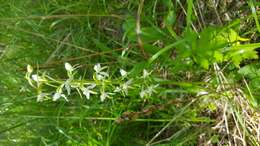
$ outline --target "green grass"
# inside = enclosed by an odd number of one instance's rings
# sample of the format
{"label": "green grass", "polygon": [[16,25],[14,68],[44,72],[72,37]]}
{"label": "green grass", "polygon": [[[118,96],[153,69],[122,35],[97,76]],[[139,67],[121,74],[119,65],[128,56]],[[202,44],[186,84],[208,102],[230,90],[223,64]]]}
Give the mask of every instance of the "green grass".
{"label": "green grass", "polygon": [[[260,142],[259,125],[260,82],[259,75],[259,61],[256,50],[259,46],[258,11],[254,11],[259,4],[253,0],[248,3],[232,1],[221,1],[217,4],[210,0],[206,1],[196,0],[179,1],[163,0],[144,1],[98,0],[80,0],[76,1],[68,0],[12,0],[6,1],[0,0],[0,140],[0,145],[37,145],[52,146],[56,145],[89,146],[133,146],[152,145],[161,146],[172,145],[176,146],[201,145],[253,145],[258,146]],[[98,63],[108,67],[101,71],[110,73],[108,77],[99,81],[98,72],[93,68]],[[89,100],[83,94],[83,86],[88,87],[89,83],[95,83],[94,93]],[[62,97],[53,102],[53,95],[60,91],[67,97],[68,102]],[[131,79],[128,90],[115,91],[116,87],[123,88],[125,83]],[[42,102],[37,102],[37,95],[42,92],[47,93]],[[102,102],[100,96],[103,91],[112,93]],[[32,78],[36,73],[43,81],[36,82]],[[128,73],[123,78],[120,74],[120,69],[124,69]],[[73,69],[69,70],[64,68],[65,63],[71,64]],[[33,68],[32,73],[26,69],[28,64]],[[68,95],[66,86],[70,87],[72,94]]]}

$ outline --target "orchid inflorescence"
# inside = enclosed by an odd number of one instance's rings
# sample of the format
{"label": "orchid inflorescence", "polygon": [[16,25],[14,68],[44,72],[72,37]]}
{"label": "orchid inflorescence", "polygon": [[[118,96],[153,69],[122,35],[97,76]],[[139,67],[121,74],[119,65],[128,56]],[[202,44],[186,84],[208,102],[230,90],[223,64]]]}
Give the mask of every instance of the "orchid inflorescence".
{"label": "orchid inflorescence", "polygon": [[[133,96],[137,96],[143,99],[149,98],[156,92],[156,88],[160,85],[155,85],[150,83],[151,77],[151,73],[144,69],[143,71],[143,75],[139,77],[132,78],[128,77],[129,73],[123,69],[119,69],[120,77],[113,78],[109,75],[107,66],[102,67],[100,63],[98,63],[92,68],[94,69],[93,78],[90,80],[86,80],[81,77],[78,79],[76,79],[77,68],[66,62],[65,65],[65,70],[66,68],[68,78],[64,80],[55,79],[51,77],[45,73],[41,73],[37,72],[36,75],[32,66],[27,64],[27,72],[25,77],[30,85],[37,90],[37,101],[40,102],[46,100],[52,99],[54,101],[59,101],[62,97],[65,101],[69,101],[69,97],[73,91],[77,91],[80,97],[85,96],[85,98],[89,100],[92,96],[95,97],[99,96],[101,103],[107,99],[112,99],[113,95],[118,95],[115,97],[122,97]],[[45,91],[46,86],[57,89],[55,91],[50,93]]]}

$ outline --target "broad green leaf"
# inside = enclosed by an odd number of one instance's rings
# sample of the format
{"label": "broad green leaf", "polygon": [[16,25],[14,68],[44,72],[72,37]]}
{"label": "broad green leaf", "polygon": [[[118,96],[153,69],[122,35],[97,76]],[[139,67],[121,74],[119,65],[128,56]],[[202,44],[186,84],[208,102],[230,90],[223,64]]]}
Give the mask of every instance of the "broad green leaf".
{"label": "broad green leaf", "polygon": [[229,48],[226,57],[225,55],[225,60],[227,60],[231,59],[234,64],[238,67],[239,67],[240,62],[246,59],[257,59],[258,57],[257,52],[254,50],[259,47],[260,47],[260,43],[253,43],[251,44],[239,45],[233,46]]}
{"label": "broad green leaf", "polygon": [[209,67],[209,61],[208,60],[204,58],[200,58],[199,60],[198,58],[198,62],[201,66],[202,67],[206,69],[210,68]]}
{"label": "broad green leaf", "polygon": [[247,65],[239,69],[238,73],[242,75],[246,76],[250,78],[259,78],[260,80],[260,68],[257,67],[257,66],[253,64],[248,64],[250,65]]}

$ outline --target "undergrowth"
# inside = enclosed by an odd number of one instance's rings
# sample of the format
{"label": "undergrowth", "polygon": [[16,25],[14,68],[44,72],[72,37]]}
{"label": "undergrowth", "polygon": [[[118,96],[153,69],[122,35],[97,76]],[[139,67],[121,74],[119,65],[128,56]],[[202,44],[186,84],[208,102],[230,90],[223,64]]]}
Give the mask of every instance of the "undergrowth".
{"label": "undergrowth", "polygon": [[204,0],[161,0],[141,1],[97,0],[81,0],[77,1],[65,0],[18,0],[5,1],[1,0],[0,21],[0,91],[0,145],[34,145],[111,146],[123,146],[154,145],[161,146],[172,145],[176,146],[201,145],[245,145],[259,146],[260,140],[260,116],[259,112],[260,96],[259,39],[260,27],[258,18],[260,3],[254,0],[244,1],[232,0],[226,1]]}

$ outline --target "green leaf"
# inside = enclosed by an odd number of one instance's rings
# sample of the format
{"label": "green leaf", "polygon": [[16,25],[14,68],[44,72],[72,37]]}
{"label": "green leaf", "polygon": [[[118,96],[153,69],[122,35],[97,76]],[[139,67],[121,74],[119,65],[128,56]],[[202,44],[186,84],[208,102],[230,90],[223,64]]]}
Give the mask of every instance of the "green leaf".
{"label": "green leaf", "polygon": [[166,47],[163,48],[151,57],[148,62],[150,63],[148,64],[150,64],[155,61],[158,57],[165,53],[174,47],[185,42],[184,38],[183,40],[180,40],[176,42],[166,46]]}
{"label": "green leaf", "polygon": [[187,14],[186,18],[187,28],[191,25],[192,21],[191,17],[192,19],[193,9],[193,0],[187,0],[188,3]]}
{"label": "green leaf", "polygon": [[209,67],[209,61],[207,59],[201,58],[202,59],[198,59],[198,62],[201,66],[202,67],[205,69],[208,69]]}
{"label": "green leaf", "polygon": [[227,60],[231,59],[231,60],[238,68],[241,61],[242,61],[246,59],[257,59],[258,57],[257,52],[253,49],[260,47],[260,43],[256,43],[252,44],[238,45],[230,47],[230,49],[228,49],[228,52],[226,56],[225,55],[225,60]]}
{"label": "green leaf", "polygon": [[[126,37],[130,40],[136,40],[136,32],[135,34],[136,20],[132,17],[128,17],[124,23],[123,24],[124,35],[123,39],[127,38]],[[133,37],[134,35],[134,39]]]}
{"label": "green leaf", "polygon": [[252,64],[248,64],[250,65],[247,65],[239,69],[238,73],[242,75],[246,76],[250,78],[254,78],[259,77],[260,80],[260,67],[259,69],[256,65]]}
{"label": "green leaf", "polygon": [[176,16],[174,10],[170,10],[164,20],[165,25],[168,26],[172,26],[176,21]]}
{"label": "green leaf", "polygon": [[215,51],[214,54],[214,58],[215,58],[217,62],[222,62],[224,57],[222,53],[218,51]]}

